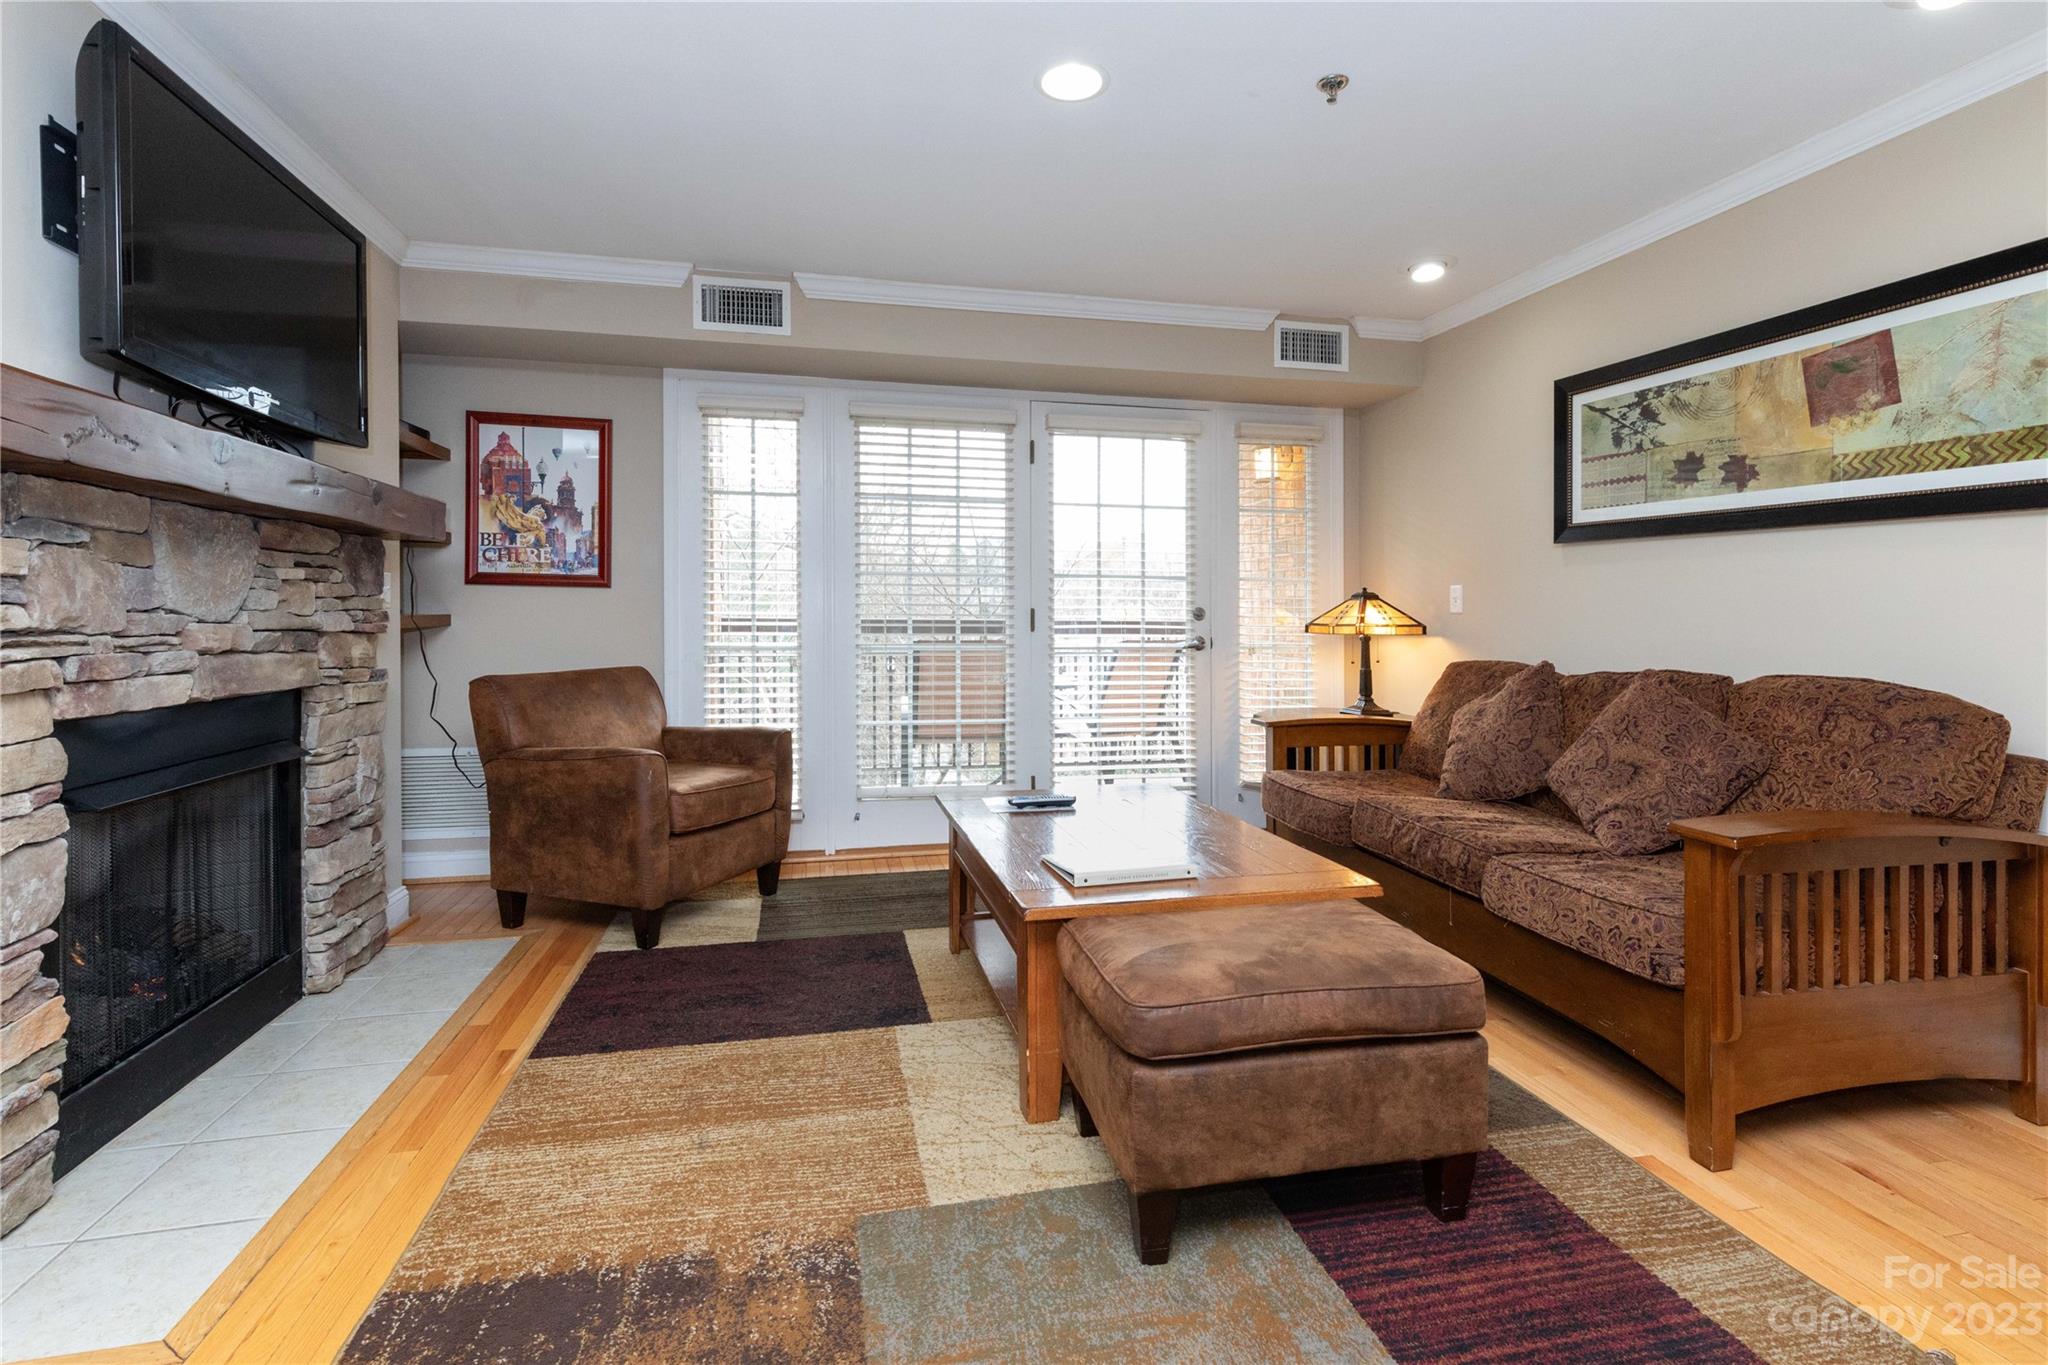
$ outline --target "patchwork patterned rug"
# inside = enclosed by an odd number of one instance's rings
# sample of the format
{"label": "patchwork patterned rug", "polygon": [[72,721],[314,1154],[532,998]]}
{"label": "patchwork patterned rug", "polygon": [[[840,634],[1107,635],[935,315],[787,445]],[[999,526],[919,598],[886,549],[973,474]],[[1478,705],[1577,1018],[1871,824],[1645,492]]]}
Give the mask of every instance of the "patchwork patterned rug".
{"label": "patchwork patterned rug", "polygon": [[1218,1189],[1185,1200],[1169,1265],[1141,1268],[1131,1250],[1124,1194],[1098,1141],[1077,1137],[1072,1120],[1026,1126],[1017,1112],[1014,1041],[972,959],[947,952],[943,874],[792,880],[768,901],[736,882],[670,911],[661,949],[638,953],[622,924],[590,963],[479,1134],[341,1358],[352,1365],[421,1365],[428,1362],[945,1361],[1792,1362],[1919,1362],[1929,1357],[1718,1221],[1505,1078],[1493,1078],[1492,1137],[1465,1222],[1440,1225],[1422,1209],[1418,1166],[1393,1166]]}

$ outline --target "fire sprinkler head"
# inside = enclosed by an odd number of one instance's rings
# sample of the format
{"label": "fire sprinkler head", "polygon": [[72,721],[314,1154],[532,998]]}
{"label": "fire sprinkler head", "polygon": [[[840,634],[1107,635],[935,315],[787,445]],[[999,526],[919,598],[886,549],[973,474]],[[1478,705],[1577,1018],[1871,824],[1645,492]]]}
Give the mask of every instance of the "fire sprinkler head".
{"label": "fire sprinkler head", "polygon": [[1333,73],[1320,78],[1316,83],[1316,88],[1323,93],[1328,104],[1335,104],[1338,96],[1349,84],[1349,76],[1339,73]]}

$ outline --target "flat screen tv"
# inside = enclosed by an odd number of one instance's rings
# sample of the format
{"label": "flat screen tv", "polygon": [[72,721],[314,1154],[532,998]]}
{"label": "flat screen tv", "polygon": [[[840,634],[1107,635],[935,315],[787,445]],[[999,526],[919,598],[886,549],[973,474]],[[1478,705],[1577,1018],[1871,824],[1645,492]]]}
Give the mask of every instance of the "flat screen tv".
{"label": "flat screen tv", "polygon": [[113,21],[96,24],[81,49],[76,72],[81,183],[80,280],[81,350],[87,359],[181,396],[235,407],[269,429],[361,446],[368,444],[365,387],[365,237]]}

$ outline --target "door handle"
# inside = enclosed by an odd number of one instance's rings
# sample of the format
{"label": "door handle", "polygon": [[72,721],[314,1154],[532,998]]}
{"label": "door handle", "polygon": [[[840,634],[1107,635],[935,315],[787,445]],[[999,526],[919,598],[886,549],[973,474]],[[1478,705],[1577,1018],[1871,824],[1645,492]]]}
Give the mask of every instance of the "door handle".
{"label": "door handle", "polygon": [[1194,635],[1180,641],[1173,646],[1174,652],[1198,652],[1204,650],[1208,647],[1208,641],[1206,637],[1199,635]]}

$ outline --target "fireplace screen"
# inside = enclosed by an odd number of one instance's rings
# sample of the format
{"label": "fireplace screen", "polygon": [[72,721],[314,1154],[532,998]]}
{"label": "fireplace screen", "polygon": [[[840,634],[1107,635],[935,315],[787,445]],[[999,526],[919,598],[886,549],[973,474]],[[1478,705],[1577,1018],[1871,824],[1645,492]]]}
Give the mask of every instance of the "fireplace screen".
{"label": "fireplace screen", "polygon": [[297,693],[285,692],[63,722],[56,729],[70,763],[63,798],[71,819],[65,904],[46,954],[46,972],[58,979],[70,1017],[56,1170],[62,1174],[218,1060],[300,997],[300,769]]}
{"label": "fireplace screen", "polygon": [[294,950],[279,902],[276,781],[270,769],[257,769],[98,812],[75,813],[70,834],[68,884],[60,963],[62,989],[71,1018],[65,1079],[82,1085]]}

